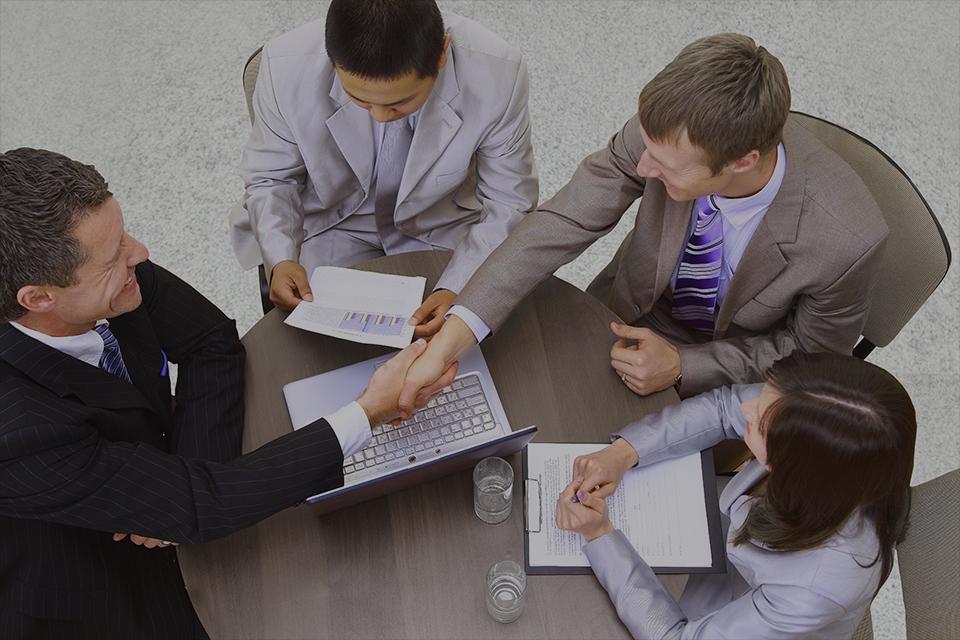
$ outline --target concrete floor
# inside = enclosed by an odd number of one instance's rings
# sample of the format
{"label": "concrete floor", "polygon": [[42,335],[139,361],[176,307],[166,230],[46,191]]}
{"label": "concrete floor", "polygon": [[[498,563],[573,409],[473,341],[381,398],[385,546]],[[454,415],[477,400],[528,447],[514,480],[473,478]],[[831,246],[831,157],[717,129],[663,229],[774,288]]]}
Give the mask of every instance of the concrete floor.
{"label": "concrete floor", "polygon": [[[0,1],[0,149],[28,146],[48,148],[97,165],[124,206],[129,230],[152,250],[154,260],[171,268],[206,294],[247,330],[260,316],[255,272],[240,272],[228,243],[226,213],[243,191],[236,169],[249,126],[239,76],[247,56],[267,39],[324,14],[326,2],[122,2],[54,2]],[[531,76],[531,108],[542,198],[550,197],[568,178],[581,157],[601,146],[633,112],[639,88],[689,41],[706,34],[729,30],[749,34],[781,58],[790,76],[794,107],[853,129],[885,150],[910,175],[941,221],[953,248],[959,250],[958,219],[960,160],[960,4],[952,2],[710,2],[660,2],[500,0],[479,2],[441,1],[442,8],[477,19],[526,52]],[[921,420],[914,482],[923,482],[960,465],[960,371],[958,271],[955,267],[929,301],[891,345],[870,358],[895,373],[912,394]],[[898,575],[894,573],[872,607],[877,638],[905,637]],[[604,264],[627,230],[627,222],[557,274],[582,288]]]}

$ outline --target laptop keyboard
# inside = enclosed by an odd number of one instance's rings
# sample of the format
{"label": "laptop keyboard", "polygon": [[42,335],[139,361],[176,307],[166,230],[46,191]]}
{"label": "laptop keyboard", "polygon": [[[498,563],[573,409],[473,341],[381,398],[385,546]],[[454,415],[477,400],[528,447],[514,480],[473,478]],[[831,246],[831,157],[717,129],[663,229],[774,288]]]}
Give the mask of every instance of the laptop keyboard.
{"label": "laptop keyboard", "polygon": [[410,419],[395,426],[391,424],[375,425],[372,430],[373,436],[367,447],[344,460],[344,475],[348,476],[364,470],[375,469],[399,459],[410,459],[420,453],[433,450],[440,446],[464,441],[494,430],[496,425],[477,374],[468,374],[456,380],[449,386],[442,389],[428,404]]}

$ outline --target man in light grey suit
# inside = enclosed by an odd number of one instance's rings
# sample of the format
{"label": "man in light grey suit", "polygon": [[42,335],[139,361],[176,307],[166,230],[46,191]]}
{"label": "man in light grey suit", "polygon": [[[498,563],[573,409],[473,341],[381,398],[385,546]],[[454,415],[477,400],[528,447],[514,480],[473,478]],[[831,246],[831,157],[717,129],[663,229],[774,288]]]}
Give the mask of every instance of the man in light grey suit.
{"label": "man in light grey suit", "polygon": [[612,369],[628,388],[643,395],[674,386],[686,397],[724,384],[758,382],[771,363],[795,350],[850,353],[864,324],[888,229],[873,198],[852,168],[803,129],[787,121],[791,96],[786,75],[778,59],[745,35],[719,34],[691,43],[642,90],[637,112],[603,149],[585,158],[569,183],[525,219],[481,267],[460,294],[447,322],[409,373],[401,406],[407,406],[417,391],[477,340],[502,325],[515,305],[548,276],[614,228],[628,207],[642,195],[634,228],[613,259],[589,288],[627,323],[613,325]]}
{"label": "man in light grey suit", "polygon": [[271,301],[290,309],[302,299],[312,300],[306,274],[319,265],[347,266],[384,254],[436,248],[454,251],[436,289],[416,315],[420,320],[433,319],[417,328],[417,335],[427,335],[438,329],[450,302],[485,258],[537,202],[538,192],[527,106],[528,76],[521,52],[475,22],[449,13],[443,17],[433,0],[333,0],[325,22],[312,22],[268,42],[264,49],[253,101],[255,121],[241,167],[246,186],[245,214],[235,218],[234,245],[241,262],[248,268],[262,262],[271,279]]}

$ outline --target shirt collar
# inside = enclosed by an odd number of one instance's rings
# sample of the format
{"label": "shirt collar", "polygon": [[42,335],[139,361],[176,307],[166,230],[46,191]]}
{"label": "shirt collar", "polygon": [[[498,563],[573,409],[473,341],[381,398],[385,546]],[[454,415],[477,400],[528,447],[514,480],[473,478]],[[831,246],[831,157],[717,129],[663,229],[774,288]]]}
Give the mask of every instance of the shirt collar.
{"label": "shirt collar", "polygon": [[742,227],[755,217],[763,213],[767,210],[779,191],[785,172],[785,150],[782,142],[777,145],[777,158],[774,171],[767,183],[758,193],[747,197],[739,198],[726,198],[714,195],[711,199],[712,203],[719,209],[725,221],[737,229]]}
{"label": "shirt collar", "polygon": [[[82,334],[72,336],[54,337],[24,326],[14,321],[8,323],[26,335],[40,342],[65,354],[76,358],[95,367],[98,367],[104,348],[104,342],[100,335],[92,329]],[[107,320],[100,320],[96,324],[109,324]]]}

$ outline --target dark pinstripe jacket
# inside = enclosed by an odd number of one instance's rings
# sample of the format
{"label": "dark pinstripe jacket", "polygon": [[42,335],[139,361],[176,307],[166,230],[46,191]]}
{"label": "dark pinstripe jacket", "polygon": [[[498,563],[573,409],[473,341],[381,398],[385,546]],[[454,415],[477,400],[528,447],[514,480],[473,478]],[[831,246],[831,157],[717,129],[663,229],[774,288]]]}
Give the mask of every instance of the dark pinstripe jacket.
{"label": "dark pinstripe jacket", "polygon": [[[173,550],[151,550],[111,539],[114,532],[133,533],[184,543],[197,543],[234,532],[318,492],[342,484],[342,453],[335,434],[324,419],[240,457],[243,410],[243,351],[233,323],[199,293],[165,270],[148,262],[136,268],[144,302],[136,311],[111,319],[133,385],[43,344],[5,323],[0,325],[0,637],[68,637],[177,638],[203,635],[184,590]],[[166,359],[179,365],[175,411],[172,406]]]}

